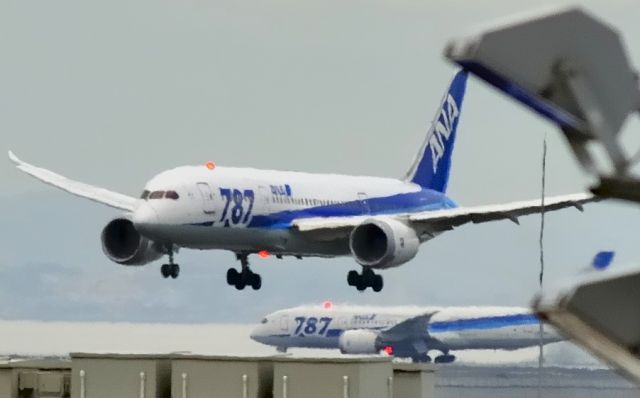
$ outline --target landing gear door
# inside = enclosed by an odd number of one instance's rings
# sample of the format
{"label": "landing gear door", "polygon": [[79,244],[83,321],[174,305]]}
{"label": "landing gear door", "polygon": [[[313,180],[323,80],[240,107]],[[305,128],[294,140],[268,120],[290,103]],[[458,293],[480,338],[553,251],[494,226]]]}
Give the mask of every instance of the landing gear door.
{"label": "landing gear door", "polygon": [[202,206],[203,212],[207,214],[211,214],[215,213],[215,198],[211,187],[208,183],[204,182],[200,182],[196,184],[202,198]]}
{"label": "landing gear door", "polygon": [[283,332],[288,332],[289,328],[289,316],[287,315],[281,315],[280,320],[280,330]]}
{"label": "landing gear door", "polygon": [[[272,208],[270,200],[271,196],[271,192],[266,186],[260,185],[258,188],[258,196],[256,199],[256,204],[259,204],[259,208],[256,208],[257,211],[264,214],[270,214]],[[254,209],[254,215],[256,212]]]}
{"label": "landing gear door", "polygon": [[358,200],[360,201],[362,208],[363,214],[370,214],[371,212],[367,194],[363,192],[359,192],[358,195]]}

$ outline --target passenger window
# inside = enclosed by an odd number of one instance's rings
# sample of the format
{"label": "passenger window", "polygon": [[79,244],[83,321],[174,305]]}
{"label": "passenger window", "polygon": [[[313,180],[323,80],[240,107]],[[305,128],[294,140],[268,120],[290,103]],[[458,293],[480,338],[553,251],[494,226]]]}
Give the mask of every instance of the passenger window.
{"label": "passenger window", "polygon": [[164,195],[164,191],[154,191],[149,195],[149,199],[159,199],[163,197]]}
{"label": "passenger window", "polygon": [[179,196],[177,192],[175,191],[166,191],[165,196],[165,198],[174,200],[178,200],[179,198]]}
{"label": "passenger window", "polygon": [[146,190],[144,190],[141,195],[140,198],[144,200],[145,200],[149,197],[150,191]]}

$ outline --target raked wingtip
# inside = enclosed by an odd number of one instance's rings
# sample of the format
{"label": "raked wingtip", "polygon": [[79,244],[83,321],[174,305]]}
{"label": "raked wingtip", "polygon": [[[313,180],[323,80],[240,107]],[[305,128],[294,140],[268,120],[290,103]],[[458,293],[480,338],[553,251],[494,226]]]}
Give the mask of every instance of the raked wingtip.
{"label": "raked wingtip", "polygon": [[11,161],[17,164],[21,163],[20,162],[20,160],[10,149],[8,152],[8,156]]}

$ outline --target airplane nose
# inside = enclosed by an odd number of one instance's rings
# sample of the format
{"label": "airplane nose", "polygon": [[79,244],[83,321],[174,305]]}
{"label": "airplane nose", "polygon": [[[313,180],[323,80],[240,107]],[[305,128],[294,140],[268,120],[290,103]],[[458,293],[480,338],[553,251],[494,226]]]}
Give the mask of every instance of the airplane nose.
{"label": "airplane nose", "polygon": [[255,327],[250,333],[250,338],[255,341],[260,342],[262,342],[263,339],[262,338],[263,336],[260,329],[262,328],[258,327]]}
{"label": "airplane nose", "polygon": [[157,225],[159,221],[158,215],[154,208],[147,202],[143,202],[135,209],[133,215],[132,220],[136,228],[142,231],[154,225]]}

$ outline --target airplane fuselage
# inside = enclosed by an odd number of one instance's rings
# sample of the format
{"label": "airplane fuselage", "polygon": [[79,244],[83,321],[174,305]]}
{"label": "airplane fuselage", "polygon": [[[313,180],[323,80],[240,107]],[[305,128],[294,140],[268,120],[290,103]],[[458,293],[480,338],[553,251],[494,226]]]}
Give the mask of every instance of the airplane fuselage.
{"label": "airplane fuselage", "polygon": [[[336,308],[311,310],[306,308],[296,308],[278,311],[266,316],[254,330],[251,336],[254,340],[283,349],[292,347],[311,348],[338,349],[340,336],[347,331],[364,330],[381,333],[410,318],[426,313],[433,312],[427,327],[414,336],[406,335],[406,341],[399,340],[396,348],[401,349],[403,344],[412,345],[417,340],[424,340],[429,348],[443,351],[471,349],[495,349],[512,350],[536,345],[540,343],[540,322],[530,311],[522,308],[492,307],[483,308],[467,307],[397,309],[373,307],[353,310]],[[555,332],[546,326],[541,340],[544,344],[562,340]]]}
{"label": "airplane fuselage", "polygon": [[183,247],[199,249],[224,249],[239,252],[255,252],[263,249],[275,253],[308,256],[336,256],[349,254],[348,240],[342,235],[308,238],[290,228],[291,220],[314,217],[373,216],[453,208],[457,205],[444,194],[399,180],[387,178],[277,171],[246,168],[214,167],[204,165],[179,167],[159,174],[148,182],[134,212],[134,224],[142,234],[155,241],[171,243]]}
{"label": "airplane fuselage", "polygon": [[[140,199],[71,179],[21,160],[9,150],[9,157],[18,169],[40,180],[73,194],[124,211],[102,228],[101,241],[104,254],[115,263],[127,266],[143,266],[166,256],[169,262],[159,266],[163,278],[178,278],[181,269],[174,256],[179,248],[218,249],[234,252],[240,264],[239,268],[228,268],[226,282],[240,291],[248,286],[257,291],[262,285],[262,277],[250,269],[249,255],[270,252],[279,257],[286,255],[302,258],[308,256],[330,257],[350,255],[361,268],[347,272],[347,283],[361,292],[369,288],[378,293],[384,287],[383,277],[375,271],[400,266],[415,258],[422,242],[463,224],[508,219],[517,223],[518,217],[543,211],[539,200],[460,208],[446,194],[452,162],[452,155],[468,73],[461,69],[452,79],[437,109],[436,114],[412,163],[402,179],[267,170],[248,168],[218,167],[211,162],[196,166],[184,166],[165,171],[148,181]],[[545,198],[545,212],[571,206],[579,207],[595,199],[592,195],[579,194]]]}

